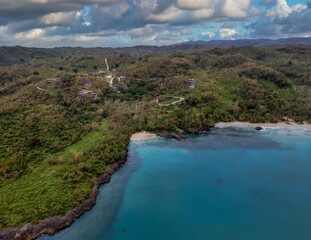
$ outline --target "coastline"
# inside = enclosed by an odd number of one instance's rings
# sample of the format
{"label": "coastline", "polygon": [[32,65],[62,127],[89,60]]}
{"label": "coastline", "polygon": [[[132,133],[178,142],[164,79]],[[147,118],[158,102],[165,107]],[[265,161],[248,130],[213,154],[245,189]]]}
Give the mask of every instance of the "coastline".
{"label": "coastline", "polygon": [[143,132],[138,132],[133,134],[130,139],[132,141],[141,141],[151,139],[158,137],[169,138],[173,138],[179,141],[182,141],[187,139],[187,137],[181,134],[178,134],[166,131],[153,133],[151,132],[141,131]]}
{"label": "coastline", "polygon": [[[15,239],[20,240],[33,240],[45,234],[52,235],[68,227],[78,218],[83,214],[91,209],[96,203],[96,198],[99,193],[99,189],[104,183],[109,183],[112,175],[126,163],[128,155],[128,148],[127,148],[122,158],[116,162],[107,166],[103,175],[101,175],[96,183],[93,187],[89,198],[79,205],[68,211],[65,215],[51,216],[41,220],[40,219],[38,225],[31,222],[19,227],[13,227],[5,229],[0,232],[0,239],[7,240]],[[311,124],[303,123],[305,124],[298,124],[293,122],[285,123],[281,122],[277,123],[261,123],[239,122],[220,122],[215,124],[215,127],[225,128],[226,127],[251,127],[255,128],[259,127],[263,129],[268,128],[275,128],[298,129],[311,130]],[[156,137],[173,138],[180,141],[186,140],[187,136],[169,132],[165,132],[153,133],[144,131],[133,134],[127,144],[128,145],[130,141],[138,141],[151,139]],[[191,132],[187,131],[191,134],[198,134],[202,133],[201,131],[195,132]],[[198,128],[199,131],[202,128]]]}
{"label": "coastline", "polygon": [[216,124],[215,123],[215,127],[221,127],[219,128],[228,127],[251,127],[255,128],[259,127],[263,129],[268,128],[272,128],[299,129],[311,130],[311,124],[306,123],[302,124],[299,124],[292,121],[288,122],[268,123],[260,123],[240,122],[220,122]]}
{"label": "coastline", "polygon": [[[74,221],[86,212],[92,209],[92,208],[96,203],[96,199],[99,192],[99,188],[104,184],[109,183],[112,175],[126,163],[128,156],[128,147],[124,153],[122,158],[112,164],[106,166],[105,170],[103,175],[99,176],[97,181],[93,187],[90,196],[84,202],[68,211],[65,215],[50,216],[44,219],[40,220],[38,224],[30,222],[23,225],[19,227],[11,227],[0,231],[0,240],[32,240],[36,239],[44,234],[53,235],[58,232],[65,228],[70,227]],[[130,141],[128,141],[127,144],[128,145]]]}

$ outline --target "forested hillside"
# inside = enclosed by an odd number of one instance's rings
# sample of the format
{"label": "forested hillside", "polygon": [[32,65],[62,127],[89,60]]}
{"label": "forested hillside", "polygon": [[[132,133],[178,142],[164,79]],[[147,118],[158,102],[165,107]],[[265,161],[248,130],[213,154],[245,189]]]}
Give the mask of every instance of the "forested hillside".
{"label": "forested hillside", "polygon": [[44,60],[49,58],[64,57],[70,57],[75,55],[84,56],[90,54],[94,54],[104,56],[111,54],[122,54],[131,55],[131,56],[144,54],[150,52],[156,53],[169,54],[175,52],[184,52],[197,50],[201,49],[210,48],[212,45],[192,44],[180,44],[182,45],[170,46],[164,46],[160,47],[154,46],[141,46],[121,48],[90,48],[72,47],[40,48],[27,48],[19,46],[11,47],[0,47],[0,66],[10,66],[16,64],[20,64],[27,63],[33,60]]}
{"label": "forested hillside", "polygon": [[64,214],[70,209],[87,199],[97,178],[105,172],[107,165],[121,158],[126,150],[129,137],[136,131],[146,130],[154,132],[169,131],[177,133],[181,131],[198,132],[222,121],[278,122],[293,119],[298,123],[311,122],[311,46],[293,45],[269,47],[210,47],[193,51],[196,47],[167,47],[159,51],[154,47],[148,47],[117,49],[94,49],[72,48],[46,49],[29,49],[17,47],[0,48],[0,219],[0,230],[12,226],[17,226],[53,215]]}

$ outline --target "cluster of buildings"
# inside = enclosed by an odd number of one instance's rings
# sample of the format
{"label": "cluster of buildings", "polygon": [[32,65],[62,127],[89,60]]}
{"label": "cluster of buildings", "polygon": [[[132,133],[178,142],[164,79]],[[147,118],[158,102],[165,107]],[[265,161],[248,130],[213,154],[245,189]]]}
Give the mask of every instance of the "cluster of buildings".
{"label": "cluster of buildings", "polygon": [[[79,99],[83,99],[84,97],[88,95],[92,97],[94,99],[98,99],[98,96],[96,92],[83,89],[83,90],[80,91],[79,90],[77,95]],[[190,89],[195,89],[196,87],[196,80],[194,79],[189,79],[188,81],[188,85]],[[91,82],[89,77],[81,77],[81,79],[84,85],[91,85]],[[46,79],[46,84],[48,85],[52,85],[54,84],[56,80],[54,79]],[[158,87],[159,86],[163,86],[163,78],[158,78],[156,79]],[[120,76],[119,79],[120,84],[122,84],[126,90],[128,87],[125,83],[121,83],[120,80],[123,79],[123,80],[127,78],[124,76]],[[111,86],[112,89],[118,93],[122,93],[121,92],[117,87],[113,86]],[[107,72],[102,71],[98,72],[101,74],[105,74]]]}
{"label": "cluster of buildings", "polygon": [[81,90],[80,92],[79,90],[77,95],[79,99],[83,99],[84,97],[88,95],[92,97],[94,99],[98,99],[98,97],[97,93],[93,91]]}
{"label": "cluster of buildings", "polygon": [[113,86],[111,86],[112,89],[118,93],[122,93],[121,92],[117,87]]}
{"label": "cluster of buildings", "polygon": [[[101,75],[105,75],[107,73],[104,71],[99,71],[98,73]],[[95,75],[97,73],[93,72],[90,72],[89,75]]]}
{"label": "cluster of buildings", "polygon": [[[79,90],[77,95],[79,99],[83,99],[84,97],[88,95],[92,97],[93,99],[97,99],[99,98],[96,92],[92,91],[89,91],[84,89],[80,91]],[[91,85],[91,82],[89,77],[81,77],[81,79],[84,85]]]}
{"label": "cluster of buildings", "polygon": [[190,79],[189,78],[188,83],[190,89],[194,89],[196,86],[195,79]]}
{"label": "cluster of buildings", "polygon": [[82,77],[81,79],[84,85],[91,85],[90,78],[86,77]]}

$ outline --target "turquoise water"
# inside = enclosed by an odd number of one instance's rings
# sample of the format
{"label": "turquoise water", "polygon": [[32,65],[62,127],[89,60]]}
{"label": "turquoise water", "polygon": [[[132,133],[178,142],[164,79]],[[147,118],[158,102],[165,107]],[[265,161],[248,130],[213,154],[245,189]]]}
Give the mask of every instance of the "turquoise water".
{"label": "turquoise water", "polygon": [[40,240],[81,240],[89,239],[118,240],[233,240],[311,240],[311,131],[303,130],[269,129],[259,132],[249,128],[216,128],[206,134],[191,137],[185,142],[159,138],[130,144],[129,158],[127,164],[114,175],[110,183],[102,186],[95,207],[80,218],[70,227],[53,236],[42,236]]}

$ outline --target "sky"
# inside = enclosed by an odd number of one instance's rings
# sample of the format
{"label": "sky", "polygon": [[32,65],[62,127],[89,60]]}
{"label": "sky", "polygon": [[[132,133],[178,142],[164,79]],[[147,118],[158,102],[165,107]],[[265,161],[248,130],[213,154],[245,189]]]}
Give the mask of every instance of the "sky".
{"label": "sky", "polygon": [[248,39],[267,38],[272,39],[292,37],[311,37],[311,0],[74,0],[0,0],[0,46],[12,46],[17,45],[31,47],[53,47],[70,46],[93,47],[122,47],[140,45],[168,45],[187,41],[229,39]]}

